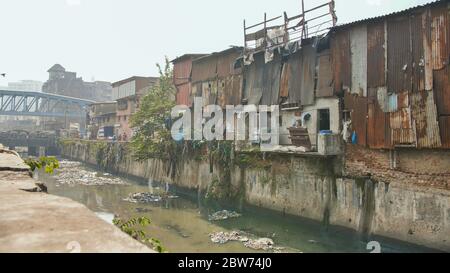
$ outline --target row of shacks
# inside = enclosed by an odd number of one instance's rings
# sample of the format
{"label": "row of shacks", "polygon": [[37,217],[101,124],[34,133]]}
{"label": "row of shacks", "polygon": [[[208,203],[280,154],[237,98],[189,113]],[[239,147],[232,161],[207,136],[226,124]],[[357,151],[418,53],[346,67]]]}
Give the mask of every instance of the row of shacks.
{"label": "row of shacks", "polygon": [[[437,148],[450,148],[450,40],[450,1],[443,0],[384,16],[332,27],[325,33],[315,35],[311,31],[305,34],[305,16],[296,16],[303,31],[297,40],[288,25],[290,18],[285,15],[285,23],[269,27],[265,18],[263,30],[252,33],[245,33],[245,47],[235,47],[213,54],[188,54],[174,60],[174,81],[177,88],[177,104],[192,106],[193,97],[202,97],[205,105],[216,104],[221,106],[250,104],[259,105],[280,105],[281,112],[280,125],[280,144],[290,144],[288,129],[298,120],[308,129],[312,146],[316,145],[318,132],[325,130],[340,135],[345,123],[350,124],[354,144],[377,149],[392,149],[396,147]],[[322,6],[330,7],[330,14],[335,24],[334,1]],[[247,44],[252,38],[256,42],[253,48]]]}

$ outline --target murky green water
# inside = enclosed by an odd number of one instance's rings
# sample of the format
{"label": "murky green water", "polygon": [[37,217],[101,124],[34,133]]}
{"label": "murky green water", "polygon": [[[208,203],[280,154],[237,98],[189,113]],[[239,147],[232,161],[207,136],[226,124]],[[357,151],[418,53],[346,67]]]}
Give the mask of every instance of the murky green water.
{"label": "murky green water", "polygon": [[[147,232],[153,237],[158,238],[169,252],[201,252],[228,253],[259,252],[246,248],[241,242],[230,242],[222,245],[211,243],[209,233],[224,231],[228,232],[238,230],[244,231],[259,237],[271,237],[277,247],[284,247],[286,252],[369,252],[366,248],[366,243],[362,242],[360,236],[355,232],[333,228],[326,229],[319,223],[301,219],[296,217],[286,217],[266,210],[244,209],[242,217],[218,222],[208,222],[208,214],[215,211],[202,205],[200,201],[182,197],[165,201],[157,204],[136,204],[123,201],[129,194],[139,192],[147,192],[157,190],[141,183],[123,178],[131,185],[111,185],[97,186],[75,185],[59,185],[54,177],[41,173],[38,179],[46,183],[51,194],[67,197],[84,204],[106,221],[111,222],[114,214],[120,215],[124,219],[140,216],[145,216],[151,219],[152,223]],[[383,252],[428,252],[428,249],[379,239]],[[81,170],[92,172],[97,171],[82,164]],[[177,195],[177,191],[172,193]]]}

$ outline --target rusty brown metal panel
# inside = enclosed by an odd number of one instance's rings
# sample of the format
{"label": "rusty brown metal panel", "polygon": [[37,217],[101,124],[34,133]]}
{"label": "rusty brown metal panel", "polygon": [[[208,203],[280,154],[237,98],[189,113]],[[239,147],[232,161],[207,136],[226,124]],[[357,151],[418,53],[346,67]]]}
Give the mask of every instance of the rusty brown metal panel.
{"label": "rusty brown metal panel", "polygon": [[441,118],[440,116],[439,123],[441,136],[442,146],[444,148],[450,149],[450,116],[442,116]]}
{"label": "rusty brown metal panel", "polygon": [[296,72],[296,75],[300,75],[301,83],[300,88],[301,92],[300,95],[300,99],[301,105],[305,106],[309,105],[313,105],[315,101],[315,89],[316,69],[317,53],[316,48],[311,45],[303,46],[301,51],[302,55],[302,61],[301,70]]}
{"label": "rusty brown metal panel", "polygon": [[432,31],[431,26],[431,19],[430,10],[426,9],[422,15],[422,27],[423,35],[422,39],[423,39],[424,68],[425,86],[425,90],[429,91],[433,89],[433,67],[432,54],[431,31]]}
{"label": "rusty brown metal panel", "polygon": [[174,64],[173,68],[174,84],[177,85],[181,85],[190,82],[192,64],[192,60],[191,58],[187,58],[183,60],[175,63]]}
{"label": "rusty brown metal panel", "polygon": [[264,58],[264,54],[258,53],[253,56],[254,60],[253,63],[244,67],[243,75],[244,79],[243,95],[243,99],[247,101],[248,104],[259,105],[261,101],[262,96],[263,74],[263,68],[265,63]]}
{"label": "rusty brown metal panel", "polygon": [[387,62],[388,72],[387,76],[388,92],[396,92],[411,91],[412,77],[412,50],[410,30],[410,22],[409,17],[402,17],[398,18],[394,18],[387,21]]}
{"label": "rusty brown metal panel", "polygon": [[398,100],[397,105],[398,103],[398,108],[405,108],[409,107],[409,92],[401,92],[399,93],[398,94]]}
{"label": "rusty brown metal panel", "polygon": [[208,56],[197,59],[193,61],[192,66],[192,82],[201,82],[211,80],[216,78],[217,76],[217,55],[208,55]]}
{"label": "rusty brown metal panel", "polygon": [[420,91],[411,94],[411,113],[415,128],[416,128],[417,146],[419,148],[437,148],[441,147],[441,142],[438,121],[437,109],[434,98],[434,91]]}
{"label": "rusty brown metal panel", "polygon": [[218,96],[217,101],[220,106],[224,108],[228,105],[240,105],[242,100],[241,95],[241,75],[231,75],[223,79],[218,79]]}
{"label": "rusty brown metal panel", "polygon": [[280,80],[281,76],[281,70],[282,66],[281,61],[281,56],[278,54],[276,52],[272,61],[264,64],[261,68],[263,74],[262,79],[262,96],[261,105],[278,105],[279,103]]}
{"label": "rusty brown metal panel", "polygon": [[415,136],[411,118],[411,108],[402,108],[396,112],[390,113],[390,126],[392,134],[392,143],[394,146],[403,145],[415,145]]}
{"label": "rusty brown metal panel", "polygon": [[426,33],[427,29],[423,27],[423,17],[426,12],[424,13],[410,15],[411,36],[412,56],[413,60],[412,65],[412,90],[413,92],[425,90],[425,56],[423,38]]}
{"label": "rusty brown metal panel", "polygon": [[378,103],[373,101],[368,104],[368,109],[367,134],[367,143],[370,148],[377,149],[384,149],[391,148],[391,140],[390,119],[389,117],[390,113],[383,112]]}
{"label": "rusty brown metal panel", "polygon": [[366,97],[361,97],[357,95],[348,93],[350,92],[344,92],[344,110],[350,111],[351,115],[352,125],[352,129],[357,135],[357,139],[358,145],[365,146],[367,145],[367,121],[368,101]]}
{"label": "rusty brown metal panel", "polygon": [[369,88],[374,88],[382,86],[386,86],[386,60],[385,25],[385,21],[376,22],[368,24],[367,29],[367,71],[367,84]]}
{"label": "rusty brown metal panel", "polygon": [[289,78],[290,72],[289,74],[290,68],[290,64],[287,62],[283,64],[281,75],[280,86],[280,98],[288,98],[289,94],[288,83],[289,85]]}
{"label": "rusty brown metal panel", "polygon": [[350,40],[350,36],[349,31],[345,30],[334,33],[331,39],[332,63],[334,90],[334,94],[341,94],[344,89],[349,89],[351,84],[351,63]]}
{"label": "rusty brown metal panel", "polygon": [[177,105],[185,105],[190,107],[192,105],[190,95],[191,97],[191,85],[188,81],[188,83],[182,84],[177,85],[177,89],[176,100]]}
{"label": "rusty brown metal panel", "polygon": [[332,81],[331,58],[330,52],[326,52],[321,54],[318,58],[318,68],[316,97],[330,97],[334,95],[333,92]]}
{"label": "rusty brown metal panel", "polygon": [[450,31],[449,20],[449,8],[444,5],[432,8],[431,9],[431,17],[432,31],[431,35],[432,53],[432,61],[434,70],[440,70],[449,63],[450,51],[450,37],[448,37]]}
{"label": "rusty brown metal panel", "polygon": [[237,48],[233,49],[232,49],[225,51],[218,55],[217,60],[217,76],[220,78],[224,78],[237,73],[234,71],[234,64],[236,60],[241,54],[241,50]]}
{"label": "rusty brown metal panel", "polygon": [[450,69],[448,65],[447,67],[441,70],[435,71],[433,72],[434,76],[434,89],[436,96],[436,101],[439,115],[450,115]]}

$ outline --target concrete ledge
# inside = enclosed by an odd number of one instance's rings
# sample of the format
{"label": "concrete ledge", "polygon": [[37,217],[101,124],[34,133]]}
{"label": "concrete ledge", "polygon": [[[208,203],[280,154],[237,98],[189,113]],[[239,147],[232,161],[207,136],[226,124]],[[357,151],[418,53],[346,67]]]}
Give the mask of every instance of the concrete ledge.
{"label": "concrete ledge", "polygon": [[[68,253],[72,252],[91,253],[155,253],[151,249],[128,236],[113,225],[105,222],[83,205],[69,199],[43,193],[33,193],[22,190],[35,188],[35,181],[29,177],[28,172],[0,171],[0,253],[20,253],[24,252],[41,253]],[[4,163],[11,158],[0,153],[0,162]]]}

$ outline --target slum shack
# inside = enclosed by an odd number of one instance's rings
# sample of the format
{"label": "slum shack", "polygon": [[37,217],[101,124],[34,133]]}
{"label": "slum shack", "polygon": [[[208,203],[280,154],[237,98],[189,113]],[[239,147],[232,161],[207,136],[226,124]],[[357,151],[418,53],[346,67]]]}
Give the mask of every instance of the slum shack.
{"label": "slum shack", "polygon": [[344,107],[343,116],[344,122],[351,122],[352,142],[357,145],[374,149],[417,148],[421,149],[434,148],[450,148],[450,99],[449,68],[450,50],[449,1],[438,1],[430,4],[413,8],[381,17],[373,18],[335,27],[331,34],[331,44],[334,90],[343,97]]}
{"label": "slum shack", "polygon": [[[244,65],[243,74],[244,79],[243,94],[243,101],[249,104],[262,105],[280,105],[280,113],[279,144],[289,146],[301,146],[305,152],[324,150],[325,147],[319,147],[318,143],[321,136],[335,140],[330,142],[335,147],[327,148],[328,153],[338,153],[340,149],[339,138],[340,132],[340,107],[338,94],[334,91],[332,82],[331,55],[328,31],[336,22],[333,1],[304,12],[290,18],[286,13],[282,16],[268,19],[264,15],[264,22],[247,27],[244,21],[245,46],[243,60]],[[325,12],[326,16],[310,20],[305,20],[307,14],[313,12]],[[315,29],[312,24],[314,20],[326,20],[321,22],[315,22],[322,27]],[[292,149],[298,152],[302,150]]]}
{"label": "slum shack", "polygon": [[207,54],[184,54],[184,55],[175,59],[171,61],[173,65],[173,82],[177,90],[176,95],[176,101],[177,105],[185,105],[191,108],[192,104],[191,90],[192,92],[191,82],[192,64],[195,59],[205,56]]}

